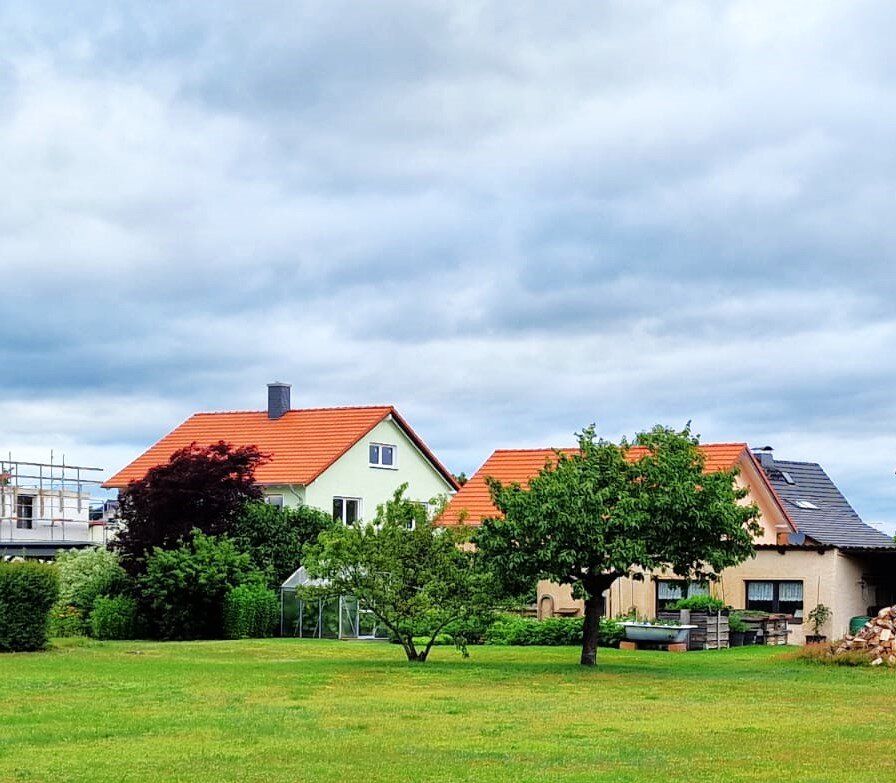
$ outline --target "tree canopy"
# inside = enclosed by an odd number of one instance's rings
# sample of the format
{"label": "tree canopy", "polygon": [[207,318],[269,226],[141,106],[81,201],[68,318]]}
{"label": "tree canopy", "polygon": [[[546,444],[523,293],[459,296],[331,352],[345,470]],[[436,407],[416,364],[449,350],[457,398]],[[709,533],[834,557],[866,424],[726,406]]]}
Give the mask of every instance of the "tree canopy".
{"label": "tree canopy", "polygon": [[[317,542],[305,547],[304,565],[311,577],[326,580],[330,593],[355,596],[361,608],[371,611],[401,644],[409,661],[425,661],[437,636],[453,623],[478,620],[491,611],[492,601],[491,581],[476,566],[477,553],[465,547],[461,531],[434,527],[428,517],[426,507],[405,497],[404,485],[395,492],[392,499],[378,508],[376,517],[370,524],[337,527],[322,533]],[[427,639],[419,650],[415,637]]]}
{"label": "tree canopy", "polygon": [[683,577],[711,579],[724,568],[735,565],[753,555],[752,538],[759,533],[757,507],[740,503],[748,492],[735,484],[736,471],[704,472],[704,458],[688,426],[680,432],[658,426],[637,436],[632,444],[624,439],[616,444],[597,438],[593,424],[578,435],[579,451],[571,453],[558,452],[525,487],[488,480],[492,498],[503,517],[486,520],[474,538],[480,552],[495,573],[503,576],[506,590],[515,591],[537,579],[571,585],[576,596],[585,599],[585,624],[581,663],[595,664],[603,592],[620,576],[640,576],[645,571],[665,569]]}
{"label": "tree canopy", "polygon": [[259,501],[247,503],[235,520],[230,536],[239,549],[250,554],[257,568],[265,573],[269,587],[276,589],[301,564],[304,545],[317,539],[320,533],[335,526],[332,515],[313,507],[281,508]]}
{"label": "tree canopy", "polygon": [[144,571],[147,554],[154,548],[170,548],[182,540],[188,540],[195,529],[209,535],[221,535],[229,532],[248,501],[261,499],[262,491],[254,482],[255,469],[268,458],[254,446],[236,447],[222,441],[205,447],[194,443],[173,453],[168,463],[150,469],[143,479],[132,481],[121,495],[121,515],[127,525],[111,546],[122,554],[122,564],[133,574]]}

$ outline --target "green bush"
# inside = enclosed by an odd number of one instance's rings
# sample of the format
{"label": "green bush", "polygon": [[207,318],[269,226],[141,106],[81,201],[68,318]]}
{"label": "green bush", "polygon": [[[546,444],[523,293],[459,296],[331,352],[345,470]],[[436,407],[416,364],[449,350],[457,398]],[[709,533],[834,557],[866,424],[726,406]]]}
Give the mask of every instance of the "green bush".
{"label": "green bush", "polygon": [[0,563],[0,651],[23,651],[38,650],[46,647],[50,610],[57,598],[59,590],[58,574],[52,565],[29,562]]}
{"label": "green bush", "polygon": [[228,534],[239,550],[250,554],[256,568],[265,573],[269,587],[276,589],[303,562],[303,545],[316,540],[320,533],[334,526],[332,514],[304,505],[297,508],[280,508],[264,502],[249,502],[235,519],[233,528]]}
{"label": "green bush", "polygon": [[56,638],[82,636],[85,634],[86,626],[85,619],[82,611],[76,607],[56,601],[50,612],[48,633],[50,637]]}
{"label": "green bush", "polygon": [[116,640],[133,639],[138,636],[138,606],[135,600],[126,596],[119,596],[111,597],[101,596],[96,599],[90,617],[90,626],[91,634],[95,639]]}
{"label": "green bush", "polygon": [[253,567],[249,554],[238,551],[233,542],[225,537],[217,538],[196,531],[192,540],[173,550],[155,549],[146,562],[146,572],[139,578],[139,585],[148,616],[159,636],[164,639],[222,638],[223,633],[223,611],[225,599],[230,590],[242,584],[264,583],[264,576]]}
{"label": "green bush", "polygon": [[[492,644],[507,645],[534,645],[543,646],[582,645],[584,618],[553,618],[542,620],[507,615],[500,618],[493,623],[487,634],[487,641]],[[604,647],[617,645],[623,636],[623,629],[616,621],[608,619],[601,619],[600,623],[599,644]]]}
{"label": "green bush", "polygon": [[230,639],[272,637],[277,624],[279,613],[279,604],[277,594],[260,584],[245,584],[231,589],[227,594],[224,602],[223,619],[224,637]]}
{"label": "green bush", "polygon": [[722,600],[706,595],[700,595],[678,600],[669,605],[668,609],[673,611],[682,610],[688,610],[714,613],[725,609],[726,605]]}
{"label": "green bush", "polygon": [[109,550],[92,548],[65,552],[60,552],[55,561],[55,565],[59,573],[60,586],[59,603],[78,608],[85,619],[89,616],[97,596],[114,595],[128,589],[128,575],[120,565],[118,556]]}

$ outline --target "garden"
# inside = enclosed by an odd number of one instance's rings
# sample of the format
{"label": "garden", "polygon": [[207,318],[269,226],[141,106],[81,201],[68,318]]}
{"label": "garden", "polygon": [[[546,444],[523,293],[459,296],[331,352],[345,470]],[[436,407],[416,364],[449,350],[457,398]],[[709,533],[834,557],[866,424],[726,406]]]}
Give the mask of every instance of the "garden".
{"label": "garden", "polygon": [[896,692],[896,675],[889,669],[830,667],[792,658],[789,649],[758,646],[674,655],[658,652],[603,650],[598,668],[576,667],[569,647],[481,646],[464,659],[449,647],[436,647],[426,665],[407,663],[399,645],[288,639],[188,642],[100,642],[79,638],[54,641],[46,653],[3,656],[4,698],[0,706],[0,780],[124,782],[152,780],[305,782],[362,779],[373,781],[654,781],[660,779],[700,781],[827,781],[865,775],[871,763],[875,780],[894,779],[896,768],[891,724],[867,716],[889,715]]}

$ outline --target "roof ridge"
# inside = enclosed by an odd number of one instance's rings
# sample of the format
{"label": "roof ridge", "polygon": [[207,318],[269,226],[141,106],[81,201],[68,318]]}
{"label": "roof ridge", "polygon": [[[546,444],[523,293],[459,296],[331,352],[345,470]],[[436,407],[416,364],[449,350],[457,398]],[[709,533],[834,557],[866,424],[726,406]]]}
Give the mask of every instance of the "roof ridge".
{"label": "roof ridge", "polygon": [[[321,407],[299,408],[291,408],[284,413],[307,412],[332,411],[361,410],[393,410],[394,405],[382,405],[339,406]],[[267,413],[267,409],[245,409],[241,410],[201,411],[193,413],[190,418],[200,415],[206,415],[210,416],[246,413]]]}
{"label": "roof ridge", "polygon": [[[541,447],[515,448],[501,448],[493,450],[492,454],[501,453],[508,453],[531,452],[542,451],[571,450],[578,449],[578,446],[545,446]],[[720,442],[698,443],[698,447],[711,447],[734,446],[748,448],[747,442]],[[633,443],[628,446],[635,448],[647,448],[638,444]],[[809,465],[815,463],[805,463]]]}
{"label": "roof ridge", "polygon": [[545,451],[549,451],[577,449],[577,446],[556,447],[550,446],[545,447],[513,448],[495,449],[492,453],[493,455],[499,453],[527,453]]}

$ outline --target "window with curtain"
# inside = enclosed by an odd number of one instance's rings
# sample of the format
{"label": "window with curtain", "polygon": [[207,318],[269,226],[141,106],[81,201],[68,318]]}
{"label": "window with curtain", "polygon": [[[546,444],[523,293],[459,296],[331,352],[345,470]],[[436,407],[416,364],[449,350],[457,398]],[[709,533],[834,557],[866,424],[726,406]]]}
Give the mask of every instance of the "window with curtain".
{"label": "window with curtain", "polygon": [[803,617],[803,581],[769,581],[746,581],[746,609],[791,615],[795,621],[801,621]]}
{"label": "window with curtain", "polygon": [[667,609],[669,605],[680,599],[701,595],[707,595],[709,591],[708,584],[703,582],[679,580],[657,579],[656,584],[656,602],[657,612]]}

